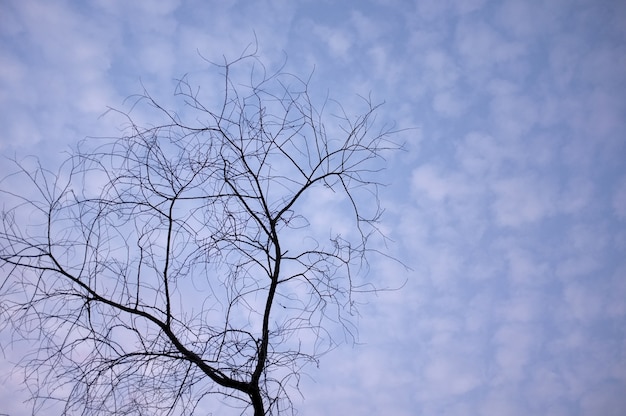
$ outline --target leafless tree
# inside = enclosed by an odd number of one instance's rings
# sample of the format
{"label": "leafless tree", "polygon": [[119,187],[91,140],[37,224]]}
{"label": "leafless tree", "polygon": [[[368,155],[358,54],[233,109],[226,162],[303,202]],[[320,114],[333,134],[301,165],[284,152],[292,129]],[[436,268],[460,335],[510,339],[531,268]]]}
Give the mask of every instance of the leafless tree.
{"label": "leafless tree", "polygon": [[[181,101],[180,112],[169,110],[146,92],[136,98],[129,110],[113,112],[124,117],[121,137],[84,140],[69,156],[58,171],[48,170],[33,158],[16,162],[18,171],[3,181],[4,206],[0,234],[0,255],[4,274],[0,291],[2,320],[15,339],[25,338],[39,345],[21,362],[33,399],[33,412],[51,401],[60,402],[64,414],[100,415],[208,414],[204,400],[212,396],[255,416],[295,413],[289,393],[297,390],[302,369],[334,346],[337,333],[352,335],[356,292],[377,290],[368,283],[366,258],[381,245],[371,243],[382,211],[377,197],[384,152],[398,147],[388,138],[395,132],[375,124],[376,105],[366,98],[359,116],[349,116],[338,103],[328,99],[315,107],[308,81],[280,70],[270,74],[252,53],[216,66],[223,78],[215,111],[186,77],[178,81],[174,96]],[[329,215],[336,205],[348,208],[337,229],[313,225],[311,203],[330,195]],[[163,123],[156,125],[137,122],[137,107],[158,114]],[[248,74],[245,83],[239,81],[242,69]],[[28,182],[37,196],[25,187]]]}

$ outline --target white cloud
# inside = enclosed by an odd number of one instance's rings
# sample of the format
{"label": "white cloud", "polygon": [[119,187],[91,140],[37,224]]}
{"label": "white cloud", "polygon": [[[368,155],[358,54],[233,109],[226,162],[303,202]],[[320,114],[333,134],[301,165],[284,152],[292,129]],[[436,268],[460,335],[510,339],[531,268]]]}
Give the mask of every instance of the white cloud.
{"label": "white cloud", "polygon": [[547,366],[535,369],[528,380],[526,398],[533,401],[532,405],[537,409],[548,409],[545,413],[554,416],[561,415],[565,416],[570,414],[562,403],[568,394],[568,387],[564,379],[552,369]]}
{"label": "white cloud", "polygon": [[490,121],[494,125],[496,134],[504,140],[508,140],[517,139],[526,134],[533,129],[538,121],[540,110],[540,103],[535,102],[532,98],[521,93],[515,94],[492,88],[493,97],[490,104]]}
{"label": "white cloud", "polygon": [[523,44],[507,40],[491,26],[483,21],[473,19],[463,20],[458,24],[456,32],[456,49],[459,53],[465,65],[472,69],[491,67],[496,64],[518,58],[525,53],[525,47]]}
{"label": "white cloud", "polygon": [[[375,298],[363,310],[360,348],[339,348],[321,359],[321,370],[309,369],[317,384],[304,377],[302,412],[412,415],[461,414],[609,414],[620,407],[626,379],[621,353],[626,347],[621,329],[626,315],[626,271],[622,254],[626,247],[626,176],[623,165],[624,121],[624,46],[626,14],[624,6],[584,0],[575,5],[563,0],[547,2],[460,0],[398,2],[324,2],[322,6],[285,0],[251,3],[224,0],[209,7],[197,0],[133,4],[119,0],[77,6],[73,3],[15,2],[2,8],[0,72],[3,131],[2,152],[11,154],[20,145],[20,152],[44,154],[49,161],[68,142],[117,127],[115,120],[94,121],[107,105],[117,106],[127,94],[138,91],[140,77],[153,93],[170,99],[174,78],[190,70],[210,104],[222,86],[209,80],[206,63],[197,56],[196,49],[211,59],[234,58],[258,35],[261,56],[271,66],[283,61],[283,48],[290,57],[286,70],[307,75],[316,64],[313,94],[330,93],[354,110],[355,92],[386,100],[380,119],[400,119],[399,127],[421,126],[417,140],[408,131],[409,154],[390,158],[392,186],[384,192],[390,215],[386,217],[401,256],[415,271],[374,264],[371,273],[372,279],[408,281],[405,289]],[[321,189],[305,204],[314,228],[327,237],[327,229],[348,232],[337,195]]]}
{"label": "white cloud", "polygon": [[424,379],[423,382],[426,388],[418,393],[424,400],[433,400],[452,395],[460,395],[465,394],[480,386],[482,382],[480,375],[481,371],[472,364],[472,360],[468,356],[462,357],[450,354],[442,354],[428,361],[425,367],[423,375]]}
{"label": "white cloud", "polygon": [[568,311],[570,312],[573,319],[589,321],[593,321],[599,316],[602,311],[604,300],[604,296],[600,295],[597,291],[589,290],[589,288],[579,283],[571,283],[567,285],[564,293]]}
{"label": "white cloud", "polygon": [[531,2],[519,1],[506,1],[498,4],[496,10],[496,20],[498,28],[510,36],[529,42],[537,38],[542,37],[551,32],[558,30],[558,22],[560,12],[563,6],[563,0],[554,0],[550,2],[542,4],[541,7]]}
{"label": "white cloud", "polygon": [[495,194],[495,200],[492,207],[497,225],[505,227],[517,227],[539,221],[553,214],[555,210],[557,195],[554,190],[544,178],[540,178],[529,176],[518,176],[512,178],[495,180],[492,189]]}
{"label": "white cloud", "polygon": [[493,136],[482,132],[469,132],[457,146],[455,154],[455,158],[466,173],[470,175],[482,178],[486,176],[491,177],[499,172],[503,164],[510,163],[515,152],[515,149],[510,149],[497,142]]}
{"label": "white cloud", "polygon": [[450,0],[450,4],[457,14],[465,14],[477,11],[484,7],[488,0]]}
{"label": "white cloud", "polygon": [[158,0],[148,3],[134,3],[130,4],[126,2],[118,0],[97,0],[98,7],[107,12],[114,14],[118,17],[122,14],[129,12],[131,9],[133,14],[137,13],[138,16],[144,16],[149,17],[158,16],[162,16],[170,14],[178,8],[182,4],[182,0]]}
{"label": "white cloud", "polygon": [[420,59],[423,63],[424,67],[427,71],[426,76],[429,81],[429,87],[438,90],[453,87],[459,79],[461,75],[461,72],[456,63],[446,51],[442,50],[430,50],[425,52],[424,56]]}
{"label": "white cloud", "polygon": [[590,391],[585,392],[581,398],[581,408],[582,414],[600,414],[608,416],[622,416],[626,406],[626,400],[623,393],[622,387],[619,383],[607,381],[596,386]]}
{"label": "white cloud", "polygon": [[7,45],[11,45],[12,67],[21,71],[18,79],[15,74],[5,72],[0,80],[7,94],[2,100],[3,105],[21,109],[19,113],[5,121],[5,127],[11,132],[12,146],[17,147],[39,142],[49,146],[54,139],[59,151],[64,148],[57,145],[63,140],[73,141],[95,131],[78,132],[78,137],[67,137],[76,132],[77,125],[91,122],[94,126],[97,117],[110,105],[121,101],[106,74],[111,66],[111,50],[110,43],[115,37],[115,30],[103,30],[103,21],[93,16],[85,17],[67,5],[29,2],[13,4],[14,19],[19,23],[20,29],[10,35]]}
{"label": "white cloud", "polygon": [[348,52],[353,44],[353,36],[344,29],[327,27],[327,26],[316,25],[313,29],[313,33],[315,34],[327,45],[332,56],[344,60],[349,59],[350,54]]}
{"label": "white cloud", "polygon": [[506,252],[506,257],[508,264],[507,276],[518,286],[527,287],[540,287],[552,278],[549,265],[545,258],[532,251],[518,247],[511,247]]}
{"label": "white cloud", "polygon": [[442,91],[434,95],[433,102],[433,109],[445,117],[458,117],[463,114],[467,106],[462,95],[453,91]]}
{"label": "white cloud", "polygon": [[350,14],[350,25],[356,30],[358,41],[370,44],[377,42],[384,34],[389,32],[392,28],[390,28],[390,22],[385,21],[377,18],[376,14],[366,14],[358,10],[352,10]]}
{"label": "white cloud", "polygon": [[566,214],[574,214],[582,212],[585,209],[592,203],[592,199],[595,188],[594,184],[587,178],[575,175],[571,175],[564,187],[561,191],[558,200],[559,210]]}
{"label": "white cloud", "polygon": [[517,382],[525,379],[530,371],[532,362],[532,356],[542,340],[536,328],[524,323],[509,324],[503,324],[496,332],[494,336],[494,351],[495,361],[499,368],[497,374],[494,378],[495,384],[504,383]]}
{"label": "white cloud", "polygon": [[443,202],[446,200],[459,198],[471,192],[471,187],[461,175],[446,173],[432,165],[423,165],[414,170],[412,174],[412,183],[413,189],[418,198],[425,196],[437,202]]}
{"label": "white cloud", "polygon": [[482,8],[487,0],[424,0],[416,3],[416,14],[420,19],[429,20],[436,20],[448,17],[449,15],[457,16],[476,11]]}
{"label": "white cloud", "polygon": [[533,404],[520,398],[519,388],[516,386],[506,386],[504,387],[491,388],[484,399],[479,405],[476,414],[483,416],[501,415],[514,416],[520,416],[529,414],[529,407]]}

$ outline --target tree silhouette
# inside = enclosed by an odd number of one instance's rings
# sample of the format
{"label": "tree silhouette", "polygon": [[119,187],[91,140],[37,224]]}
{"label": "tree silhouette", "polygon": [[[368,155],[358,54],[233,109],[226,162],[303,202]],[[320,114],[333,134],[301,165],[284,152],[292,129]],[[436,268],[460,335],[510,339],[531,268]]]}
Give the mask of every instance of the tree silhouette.
{"label": "tree silhouette", "polygon": [[[389,139],[392,129],[374,129],[377,105],[364,98],[365,111],[353,118],[331,99],[316,109],[309,88],[310,81],[282,71],[268,73],[253,53],[217,66],[225,82],[215,111],[186,77],[178,81],[174,96],[181,100],[180,113],[164,108],[147,91],[136,97],[129,111],[111,110],[125,118],[122,137],[84,140],[55,173],[29,158],[16,163],[19,171],[5,179],[4,199],[14,204],[3,209],[0,254],[5,274],[0,291],[5,329],[38,345],[21,363],[33,398],[33,412],[50,401],[61,401],[64,414],[207,414],[203,400],[214,396],[245,413],[252,407],[255,416],[295,412],[288,392],[296,388],[303,368],[334,346],[335,324],[348,336],[354,332],[355,292],[376,290],[367,280],[367,255],[378,250],[370,238],[379,235],[376,226],[382,211],[379,204],[377,174],[385,151],[399,147]],[[313,224],[311,217],[334,213],[337,207],[350,208],[337,226]],[[138,107],[165,121],[145,127],[132,115]],[[322,198],[328,198],[327,214],[311,207]],[[246,84],[237,81],[236,70],[248,73]]]}

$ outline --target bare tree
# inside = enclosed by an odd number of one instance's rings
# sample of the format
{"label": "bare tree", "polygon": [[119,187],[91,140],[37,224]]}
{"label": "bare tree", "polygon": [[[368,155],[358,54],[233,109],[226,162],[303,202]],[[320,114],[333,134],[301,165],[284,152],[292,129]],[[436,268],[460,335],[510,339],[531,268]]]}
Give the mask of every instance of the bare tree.
{"label": "bare tree", "polygon": [[[388,139],[394,131],[374,128],[377,106],[364,98],[365,110],[357,117],[348,116],[339,105],[329,99],[317,110],[309,91],[309,81],[281,71],[268,73],[254,55],[247,55],[218,66],[224,82],[217,110],[212,109],[185,77],[178,82],[175,94],[182,102],[180,113],[167,109],[145,91],[122,116],[126,119],[122,137],[86,140],[72,152],[57,173],[25,160],[17,163],[21,189],[6,187],[15,176],[5,178],[4,198],[16,203],[3,209],[0,236],[0,257],[6,272],[0,291],[5,328],[40,345],[22,362],[35,410],[49,401],[61,401],[64,414],[207,414],[203,400],[214,396],[245,413],[252,407],[255,416],[295,412],[288,392],[297,388],[303,366],[316,360],[333,346],[334,324],[349,336],[354,332],[355,292],[376,290],[367,283],[367,255],[378,248],[372,241],[381,212],[377,177],[384,152],[398,147]],[[332,201],[350,209],[339,231],[312,225],[310,203],[322,195],[332,195]],[[134,114],[137,107],[159,113],[163,124],[140,127]],[[248,72],[247,83],[236,82],[235,70]],[[36,192],[35,199],[23,186],[28,181]]]}

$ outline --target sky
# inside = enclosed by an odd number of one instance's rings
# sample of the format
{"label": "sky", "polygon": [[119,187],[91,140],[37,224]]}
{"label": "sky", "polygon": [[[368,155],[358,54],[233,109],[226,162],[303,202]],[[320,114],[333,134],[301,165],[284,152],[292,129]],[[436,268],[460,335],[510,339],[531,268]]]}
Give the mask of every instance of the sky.
{"label": "sky", "polygon": [[[371,271],[382,286],[407,280],[402,289],[378,294],[360,309],[358,346],[346,343],[323,357],[318,368],[308,368],[294,403],[302,415],[547,415],[626,415],[626,3],[615,0],[314,0],[209,1],[191,0],[126,1],[122,0],[67,1],[0,0],[0,154],[8,157],[34,155],[50,166],[57,165],[68,148],[87,136],[114,134],[120,126],[101,114],[145,88],[158,98],[170,99],[177,79],[186,73],[203,74],[208,65],[199,55],[212,59],[235,58],[257,37],[260,57],[271,67],[287,58],[287,70],[307,76],[314,69],[312,85],[350,108],[361,94],[385,103],[378,118],[396,122],[406,149],[390,157],[381,199],[386,211],[382,224],[392,241],[390,252],[411,268],[407,270],[392,262],[376,260]],[[0,388],[0,414],[28,415],[19,378],[9,377]],[[0,371],[7,373],[20,352],[5,350],[0,362]],[[5,176],[11,168],[2,161],[0,175]]]}

